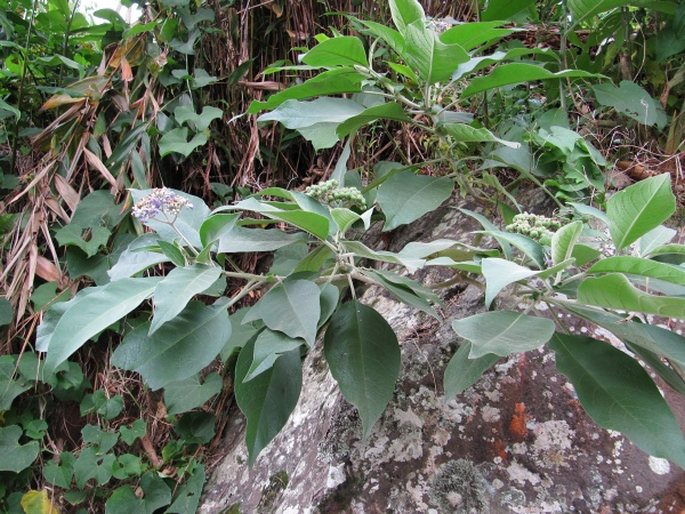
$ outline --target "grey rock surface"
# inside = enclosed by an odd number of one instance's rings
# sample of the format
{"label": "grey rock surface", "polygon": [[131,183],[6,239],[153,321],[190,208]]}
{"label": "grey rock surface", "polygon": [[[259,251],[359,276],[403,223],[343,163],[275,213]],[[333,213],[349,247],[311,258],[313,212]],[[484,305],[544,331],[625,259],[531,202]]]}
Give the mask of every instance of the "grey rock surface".
{"label": "grey rock surface", "polygon": [[[380,311],[395,329],[402,348],[402,372],[393,399],[368,440],[361,440],[361,426],[356,412],[342,397],[324,362],[320,343],[305,359],[301,400],[285,428],[250,468],[243,439],[244,420],[237,410],[225,436],[225,458],[216,468],[206,486],[200,510],[201,514],[302,513],[547,513],[680,512],[685,506],[685,474],[673,464],[647,456],[619,434],[600,429],[584,414],[568,381],[555,370],[553,354],[544,350],[503,358],[480,382],[455,399],[446,400],[442,394],[442,372],[459,344],[449,322],[484,310],[481,290],[472,285],[458,285],[444,292],[443,323],[389,298],[373,287],[365,292],[362,300]],[[426,241],[443,237],[468,241],[467,232],[478,228],[450,206],[421,220],[418,225],[396,236],[391,250],[417,238]],[[439,271],[419,272],[420,279],[430,284],[446,279]],[[569,318],[565,323],[582,334],[592,330]],[[594,332],[594,336],[607,338],[610,334]]]}

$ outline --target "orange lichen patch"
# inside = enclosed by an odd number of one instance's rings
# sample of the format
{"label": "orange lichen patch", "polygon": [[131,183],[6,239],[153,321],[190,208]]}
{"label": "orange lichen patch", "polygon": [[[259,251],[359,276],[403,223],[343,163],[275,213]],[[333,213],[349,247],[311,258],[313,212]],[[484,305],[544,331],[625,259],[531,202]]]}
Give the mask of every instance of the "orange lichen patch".
{"label": "orange lichen patch", "polygon": [[509,427],[510,434],[515,440],[520,441],[526,437],[528,433],[526,420],[525,403],[516,403],[514,412]]}
{"label": "orange lichen patch", "polygon": [[505,463],[508,461],[508,457],[506,449],[506,445],[504,441],[500,439],[496,439],[493,443],[494,454],[502,459],[502,462]]}

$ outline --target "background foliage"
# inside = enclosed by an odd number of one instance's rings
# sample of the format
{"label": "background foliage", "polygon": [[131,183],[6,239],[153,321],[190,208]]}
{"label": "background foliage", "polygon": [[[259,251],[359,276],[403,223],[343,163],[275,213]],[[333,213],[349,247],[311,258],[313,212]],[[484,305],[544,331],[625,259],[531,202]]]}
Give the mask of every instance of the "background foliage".
{"label": "background foliage", "polygon": [[[682,220],[685,119],[685,2],[555,1],[369,2],[345,1],[264,2],[166,0],[145,5],[141,19],[130,26],[114,10],[99,10],[88,20],[73,3],[59,0],[4,0],[0,20],[0,240],[2,297],[0,301],[0,510],[8,512],[194,512],[224,424],[239,408],[248,419],[246,440],[252,461],[286,421],[299,396],[301,358],[325,331],[322,348],[344,396],[359,410],[366,436],[390,399],[399,369],[399,344],[383,317],[357,300],[354,285],[377,284],[402,301],[440,319],[439,292],[397,272],[435,264],[453,270],[456,279],[482,283],[488,311],[452,324],[464,342],[445,371],[445,394],[458,395],[502,356],[549,344],[588,412],[599,425],[622,431],[647,452],[685,464],[683,434],[648,374],[624,351],[570,334],[535,311],[540,301],[608,329],[676,391],[685,393],[682,336],[649,323],[666,317],[671,325],[685,313],[682,233],[664,226]],[[473,241],[440,241],[410,246],[397,253],[375,250],[364,235],[374,222],[388,235],[440,205],[455,192],[482,200],[486,216],[464,211],[484,225]],[[530,215],[517,201],[519,191],[539,187],[556,207],[555,217]],[[161,185],[180,206],[148,217],[130,216]],[[507,287],[531,306],[526,312],[496,311],[498,294]],[[636,422],[625,392],[649,413]],[[623,375],[608,375],[601,363],[622,363]],[[359,324],[373,328],[372,337],[360,337]],[[516,336],[535,332],[539,341]]]}

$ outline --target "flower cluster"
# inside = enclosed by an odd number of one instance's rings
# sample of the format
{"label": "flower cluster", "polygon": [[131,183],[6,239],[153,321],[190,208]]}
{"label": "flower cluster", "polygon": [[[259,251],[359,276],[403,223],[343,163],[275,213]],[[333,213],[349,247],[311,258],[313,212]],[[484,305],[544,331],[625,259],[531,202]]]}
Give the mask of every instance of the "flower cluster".
{"label": "flower cluster", "polygon": [[310,186],[305,190],[305,194],[326,204],[332,207],[336,207],[357,208],[363,211],[367,206],[366,201],[361,192],[357,188],[351,187],[340,187],[337,180],[332,179],[319,184]]}
{"label": "flower cluster", "polygon": [[132,210],[132,215],[142,222],[148,221],[162,213],[174,219],[184,207],[192,209],[192,204],[187,200],[181,196],[166,188],[157,188],[136,203]]}
{"label": "flower cluster", "polygon": [[448,30],[458,23],[454,18],[450,17],[444,18],[429,18],[426,24],[428,29],[440,34]]}
{"label": "flower cluster", "polygon": [[514,216],[512,224],[506,226],[507,231],[521,234],[547,245],[551,244],[551,239],[553,235],[562,225],[560,220],[530,213],[522,213]]}

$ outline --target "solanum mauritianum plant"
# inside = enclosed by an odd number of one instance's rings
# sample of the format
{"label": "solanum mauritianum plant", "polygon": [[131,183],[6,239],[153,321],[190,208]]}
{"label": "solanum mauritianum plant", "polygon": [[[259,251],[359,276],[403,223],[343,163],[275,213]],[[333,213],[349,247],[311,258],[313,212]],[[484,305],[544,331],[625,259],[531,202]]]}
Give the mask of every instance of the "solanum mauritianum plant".
{"label": "solanum mauritianum plant", "polygon": [[[395,265],[411,273],[425,266],[441,266],[484,279],[486,307],[492,308],[499,293],[509,285],[518,299],[530,306],[523,312],[491,310],[453,323],[454,329],[467,343],[461,346],[445,371],[445,393],[455,395],[470,385],[500,357],[548,345],[556,353],[558,368],[569,377],[589,414],[601,425],[623,432],[648,453],[685,465],[685,442],[674,418],[653,382],[632,355],[644,360],[674,388],[685,393],[683,337],[627,313],[685,318],[683,266],[685,247],[670,242],[676,233],[660,225],[674,213],[675,203],[668,176],[655,177],[619,192],[608,201],[606,213],[580,204],[566,218],[550,219],[522,214],[503,230],[472,212],[501,249],[483,248],[452,240],[410,243],[399,252],[377,251],[361,242],[374,220],[387,231],[412,222],[441,205],[453,193],[453,178],[422,176],[414,168],[391,164],[366,184],[345,169],[344,157],[330,180],[302,192],[270,188],[239,202],[212,211],[198,198],[173,190],[133,190],[134,213],[149,230],[133,242],[109,272],[110,283],[82,290],[75,297],[48,310],[39,331],[38,351],[47,351],[44,372],[52,372],[92,338],[113,325],[126,335],[112,355],[112,365],[139,373],[151,389],[168,388],[198,374],[220,355],[224,361],[238,352],[233,379],[237,403],[248,419],[246,438],[251,462],[285,424],[300,395],[302,358],[323,335],[324,355],[343,395],[359,410],[365,437],[390,401],[400,368],[400,352],[396,334],[380,314],[357,299],[355,283],[377,284],[399,299],[439,319],[439,296],[430,288],[396,272],[364,265],[370,260]],[[574,75],[578,72],[554,73],[536,64],[507,63],[465,85],[460,82],[467,73],[511,56],[473,57],[475,53],[510,31],[497,25],[465,24],[437,34],[415,1],[390,1],[396,29],[360,21],[375,38],[367,53],[360,39],[341,36],[325,39],[303,57],[304,66],[325,70],[313,78],[254,105],[252,111],[272,109],[261,121],[277,120],[297,130],[320,147],[329,146],[365,124],[383,118],[405,121],[460,142],[500,141],[487,130],[470,125],[466,114],[451,110],[464,96],[510,83]],[[544,303],[552,312],[563,309],[613,332],[633,355],[587,337],[573,336],[549,318],[535,315]],[[274,252],[274,262],[266,274],[245,273],[232,257],[245,252]],[[375,72],[372,63],[382,47],[393,57],[387,64],[395,75]],[[263,293],[256,304],[233,312],[233,307],[255,290]],[[172,270],[162,277],[152,275],[153,266],[170,262]],[[323,96],[345,93],[369,93],[358,100]],[[227,282],[242,287],[226,298]],[[326,105],[301,105],[312,96]],[[383,102],[364,104],[374,95]]]}
{"label": "solanum mauritianum plant", "polygon": [[[355,283],[378,284],[396,298],[438,318],[439,297],[426,286],[398,273],[359,264],[371,260],[400,266],[411,272],[426,266],[441,266],[485,278],[485,303],[489,309],[502,289],[511,285],[517,299],[530,305],[525,312],[492,310],[452,323],[456,333],[466,340],[447,367],[444,387],[448,397],[464,390],[501,357],[548,345],[556,352],[558,369],[573,383],[586,410],[600,425],[623,432],[648,453],[685,465],[685,445],[677,423],[654,383],[633,356],[644,360],[676,390],[685,393],[685,338],[629,313],[685,318],[685,246],[670,242],[676,232],[661,225],[675,210],[668,174],[640,182],[611,197],[604,212],[580,205],[574,220],[521,216],[502,231],[476,213],[464,212],[481,220],[485,233],[499,242],[501,250],[474,247],[454,240],[409,243],[401,252],[375,251],[358,240],[374,218],[382,219],[386,230],[415,219],[438,206],[447,197],[435,195],[444,179],[414,175],[404,170],[372,189],[377,198],[373,204],[354,188],[339,188],[334,181],[308,190],[310,194],[273,188],[233,205],[211,211],[200,199],[171,190],[132,191],[141,221],[154,232],[136,239],[110,271],[111,283],[82,290],[71,300],[49,310],[40,330],[39,349],[48,352],[44,372],[52,371],[87,341],[123,318],[126,335],[112,355],[112,365],[138,372],[152,389],[165,388],[197,374],[219,355],[224,359],[239,351],[234,375],[236,400],[248,419],[246,436],[251,462],[284,425],[300,397],[302,356],[314,346],[322,332],[325,357],[343,395],[360,411],[364,435],[368,435],[390,400],[400,368],[400,349],[392,328],[378,312],[356,299]],[[610,331],[626,344],[632,355],[594,339],[572,335],[546,317],[535,315],[544,302],[552,312],[562,309]],[[270,273],[254,274],[239,270],[230,256],[251,251],[275,252]],[[229,315],[229,308],[257,288],[265,292],[256,304]],[[163,261],[176,265],[165,277],[137,276]],[[230,298],[222,296],[228,280],[244,282],[242,289]],[[289,229],[261,228],[273,223],[286,224]],[[153,309],[138,308],[149,299]],[[263,218],[252,218],[245,213],[260,213]]]}

